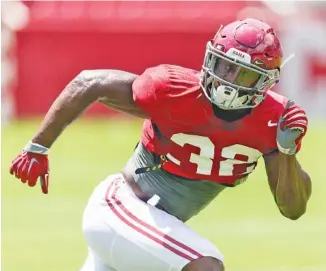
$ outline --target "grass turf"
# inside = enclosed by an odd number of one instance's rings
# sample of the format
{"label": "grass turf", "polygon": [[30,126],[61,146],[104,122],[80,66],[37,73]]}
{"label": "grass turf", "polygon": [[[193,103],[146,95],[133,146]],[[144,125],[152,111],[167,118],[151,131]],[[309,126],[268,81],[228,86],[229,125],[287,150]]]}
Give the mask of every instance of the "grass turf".
{"label": "grass turf", "polygon": [[[30,138],[38,127],[39,120],[29,120],[17,121],[2,129],[2,243],[2,270],[7,271],[29,270],[38,271],[75,271],[80,268],[86,256],[87,248],[81,230],[81,216],[86,203],[94,187],[109,174],[117,172],[125,163],[139,138],[141,123],[135,120],[123,119],[108,120],[98,119],[82,119],[69,127],[54,145],[50,155],[51,178],[49,195],[42,195],[39,186],[32,189],[25,186],[8,173],[10,162]],[[310,128],[299,156],[300,161],[305,169],[310,173],[313,183],[313,194],[306,214],[297,221],[288,220],[279,214],[268,187],[262,161],[247,183],[235,188],[226,189],[207,209],[187,223],[204,236],[208,238],[225,254],[227,270],[232,271],[307,271],[326,271],[326,175],[323,169],[325,165],[324,154],[325,150],[326,126],[314,124]]]}

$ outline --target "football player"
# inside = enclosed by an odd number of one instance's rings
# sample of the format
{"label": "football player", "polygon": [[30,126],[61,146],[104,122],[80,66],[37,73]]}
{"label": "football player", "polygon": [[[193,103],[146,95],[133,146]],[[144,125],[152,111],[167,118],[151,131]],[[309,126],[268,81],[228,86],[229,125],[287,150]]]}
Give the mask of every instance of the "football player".
{"label": "football player", "polygon": [[49,149],[64,129],[94,102],[100,102],[111,108],[145,119],[140,141],[123,170],[100,183],[91,196],[83,215],[83,231],[89,247],[89,254],[82,271],[134,270],[177,271],[224,271],[223,257],[220,251],[209,241],[203,238],[184,223],[196,215],[227,187],[233,187],[245,181],[254,170],[260,157],[264,160],[268,181],[276,203],[282,215],[294,221],[304,214],[311,191],[311,182],[309,176],[301,167],[296,157],[307,130],[307,117],[303,109],[287,98],[270,90],[279,80],[282,58],[282,49],[278,38],[272,27],[261,21],[251,18],[231,23],[220,29],[212,40],[207,43],[203,66],[201,72],[174,65],[161,65],[149,68],[142,75],[116,70],[85,70],[72,80],[53,103],[36,134],[12,163],[10,173],[33,188],[40,177],[43,192],[48,194],[49,168],[48,155]]}

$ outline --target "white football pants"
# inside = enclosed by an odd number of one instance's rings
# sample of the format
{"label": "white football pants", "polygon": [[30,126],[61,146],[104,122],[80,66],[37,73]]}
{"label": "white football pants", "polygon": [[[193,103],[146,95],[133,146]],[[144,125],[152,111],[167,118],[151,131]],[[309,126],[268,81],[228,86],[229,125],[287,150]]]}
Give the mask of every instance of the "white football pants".
{"label": "white football pants", "polygon": [[96,187],[89,200],[83,216],[83,231],[89,247],[89,254],[81,271],[179,271],[190,262],[204,256],[210,256],[223,261],[223,257],[219,250],[209,241],[201,237],[184,223],[173,216],[146,203],[137,198],[120,173],[110,176]]}

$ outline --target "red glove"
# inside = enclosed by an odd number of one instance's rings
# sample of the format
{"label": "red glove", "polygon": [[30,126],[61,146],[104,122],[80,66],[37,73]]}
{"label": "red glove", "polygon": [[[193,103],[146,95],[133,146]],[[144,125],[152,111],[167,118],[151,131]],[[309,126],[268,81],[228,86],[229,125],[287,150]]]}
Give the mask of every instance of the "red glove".
{"label": "red glove", "polygon": [[49,178],[49,166],[47,153],[48,149],[40,145],[33,143],[29,143],[24,149],[22,153],[20,154],[14,159],[10,168],[10,174],[15,175],[16,178],[21,180],[21,182],[26,183],[31,187],[35,186],[39,177],[40,177],[41,187],[44,194],[48,194]]}

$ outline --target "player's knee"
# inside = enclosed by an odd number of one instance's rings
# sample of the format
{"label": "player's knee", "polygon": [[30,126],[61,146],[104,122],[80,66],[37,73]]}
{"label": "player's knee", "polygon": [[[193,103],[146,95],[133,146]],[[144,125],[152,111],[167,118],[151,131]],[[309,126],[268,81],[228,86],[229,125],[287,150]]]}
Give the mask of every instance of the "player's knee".
{"label": "player's knee", "polygon": [[197,259],[187,264],[182,270],[183,271],[224,271],[224,265],[222,261],[212,257],[203,257],[198,259]]}

